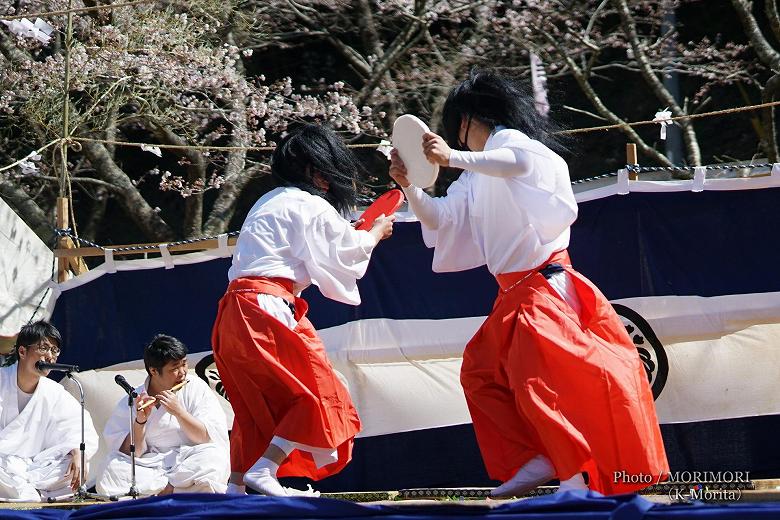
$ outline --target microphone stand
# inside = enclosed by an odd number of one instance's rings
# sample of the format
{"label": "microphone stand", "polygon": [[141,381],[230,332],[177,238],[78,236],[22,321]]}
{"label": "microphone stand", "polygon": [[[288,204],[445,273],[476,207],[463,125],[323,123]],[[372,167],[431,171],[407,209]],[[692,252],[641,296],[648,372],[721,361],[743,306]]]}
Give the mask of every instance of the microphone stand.
{"label": "microphone stand", "polygon": [[129,422],[129,430],[130,442],[129,449],[131,460],[131,485],[129,491],[123,496],[128,496],[134,499],[138,497],[139,493],[136,487],[136,460],[135,449],[134,426],[134,413],[135,408],[134,403],[134,396],[135,392],[128,392]]}
{"label": "microphone stand", "polygon": [[106,501],[110,500],[115,501],[117,497],[109,497],[95,493],[89,493],[86,488],[85,467],[86,462],[85,457],[85,395],[80,381],[73,376],[73,371],[66,371],[66,376],[77,385],[80,394],[81,416],[81,440],[79,449],[80,451],[80,466],[79,487],[77,491],[74,495],[74,501],[80,501],[90,499],[95,500]]}

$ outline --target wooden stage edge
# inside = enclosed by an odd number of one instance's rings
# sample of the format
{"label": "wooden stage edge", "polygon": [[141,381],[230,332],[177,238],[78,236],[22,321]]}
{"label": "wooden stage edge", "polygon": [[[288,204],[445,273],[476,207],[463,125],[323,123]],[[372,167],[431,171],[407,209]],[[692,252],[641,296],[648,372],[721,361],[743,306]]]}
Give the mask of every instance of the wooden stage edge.
{"label": "wooden stage edge", "polygon": [[[458,504],[466,507],[483,506],[496,506],[512,500],[523,500],[530,497],[507,500],[498,500],[486,498],[492,488],[451,488],[445,489],[438,488],[434,489],[420,489],[393,491],[323,493],[322,497],[364,503],[400,506],[407,505],[411,506],[444,504],[451,505]],[[740,489],[738,502],[780,502],[780,479],[751,480],[751,489]],[[0,509],[30,510],[35,509],[76,509],[88,506],[113,502],[90,501],[45,503],[29,502],[0,502]],[[648,500],[660,504],[673,503],[670,493],[657,490],[653,493],[641,495]],[[557,488],[553,486],[543,486],[533,496],[552,494]],[[726,502],[729,500],[711,500],[715,503]]]}

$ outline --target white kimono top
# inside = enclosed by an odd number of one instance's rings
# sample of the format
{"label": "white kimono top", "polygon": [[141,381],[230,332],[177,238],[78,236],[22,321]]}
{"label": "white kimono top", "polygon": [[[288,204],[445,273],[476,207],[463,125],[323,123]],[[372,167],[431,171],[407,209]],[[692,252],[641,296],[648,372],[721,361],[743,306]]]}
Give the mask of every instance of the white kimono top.
{"label": "white kimono top", "polygon": [[[205,425],[211,441],[223,449],[226,462],[229,456],[229,449],[226,416],[210,387],[197,377],[189,376],[189,383],[175,394],[187,411]],[[194,446],[180,426],[177,418],[168,413],[164,407],[152,405],[152,410],[145,428],[143,446],[137,445],[137,456],[143,457],[149,454],[167,454],[184,446]],[[118,451],[129,432],[129,410],[126,397],[121,399],[105,426],[104,435],[109,453]],[[148,380],[136,389],[139,395],[145,390]]]}
{"label": "white kimono top", "polygon": [[465,170],[449,188],[445,197],[432,198],[419,188],[412,186],[404,189],[411,207],[421,222],[424,240],[428,247],[434,247],[433,270],[438,272],[461,271],[485,265],[493,275],[528,270],[538,267],[555,252],[566,248],[569,244],[570,226],[577,217],[577,209],[566,162],[557,154],[541,143],[514,129],[499,129],[490,136],[483,152],[464,152],[452,150],[450,165]]}
{"label": "white kimono top", "polygon": [[280,187],[269,192],[259,199],[250,211],[242,227],[228,275],[230,280],[248,276],[279,277],[294,281],[296,294],[312,283],[318,286],[323,295],[339,302],[356,305],[361,303],[356,281],[365,274],[375,241],[369,232],[357,230],[323,198],[293,187]]}
{"label": "white kimono top", "polygon": [[[30,400],[20,413],[18,407],[17,364],[0,368],[0,456],[14,456],[26,459],[44,460],[61,458],[74,449],[78,449],[81,441],[81,408],[79,402],[59,384],[45,377],[41,378]],[[89,460],[98,450],[98,438],[89,412],[85,410],[85,459]]]}

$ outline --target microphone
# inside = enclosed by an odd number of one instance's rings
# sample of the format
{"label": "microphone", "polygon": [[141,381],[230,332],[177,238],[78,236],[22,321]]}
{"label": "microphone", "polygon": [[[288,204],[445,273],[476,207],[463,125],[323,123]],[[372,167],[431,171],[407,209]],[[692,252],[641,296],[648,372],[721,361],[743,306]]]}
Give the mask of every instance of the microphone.
{"label": "microphone", "polygon": [[79,372],[80,370],[79,366],[75,365],[64,364],[58,363],[49,363],[38,360],[35,364],[35,366],[39,371],[50,370],[68,372]]}
{"label": "microphone", "polygon": [[117,384],[131,397],[134,398],[138,396],[137,392],[134,389],[126,380],[121,374],[117,374],[114,379]]}

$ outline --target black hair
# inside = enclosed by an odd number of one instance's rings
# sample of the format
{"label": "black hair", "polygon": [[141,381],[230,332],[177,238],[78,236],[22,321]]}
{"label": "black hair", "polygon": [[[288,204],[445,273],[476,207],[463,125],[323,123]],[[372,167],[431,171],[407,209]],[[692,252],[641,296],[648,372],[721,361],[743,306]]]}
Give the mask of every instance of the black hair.
{"label": "black hair", "polygon": [[[326,126],[306,124],[293,129],[277,146],[272,156],[271,172],[278,185],[296,187],[325,199],[346,217],[357,201],[357,187],[358,177],[362,169],[356,156],[345,145],[335,131]],[[329,185],[327,192],[315,186],[313,178],[318,172]]]}
{"label": "black hair", "polygon": [[473,68],[469,73],[469,77],[451,90],[445,102],[442,117],[442,123],[444,136],[450,146],[455,149],[466,150],[465,143],[460,142],[459,131],[463,117],[476,119],[492,129],[500,125],[521,131],[529,137],[539,141],[557,151],[565,151],[566,148],[561,139],[552,134],[558,127],[552,121],[538,112],[533,96],[528,91],[520,82],[492,71]]}
{"label": "black hair", "polygon": [[169,335],[159,334],[152,339],[152,341],[144,348],[144,362],[147,373],[150,373],[150,368],[154,368],[161,372],[164,366],[171,361],[177,361],[185,358],[188,352],[187,347],[178,339]]}
{"label": "black hair", "polygon": [[18,359],[18,352],[20,347],[28,347],[38,343],[44,339],[55,341],[58,348],[62,348],[62,338],[58,329],[48,322],[43,320],[35,322],[27,324],[22,327],[17,337],[15,345],[15,351],[16,359]]}

